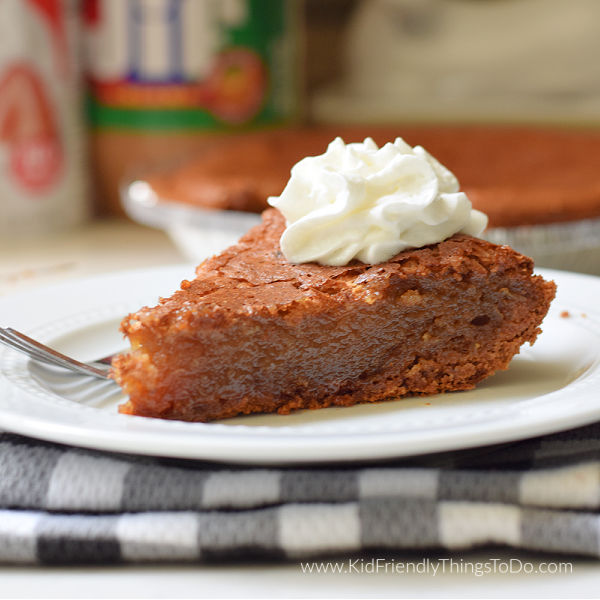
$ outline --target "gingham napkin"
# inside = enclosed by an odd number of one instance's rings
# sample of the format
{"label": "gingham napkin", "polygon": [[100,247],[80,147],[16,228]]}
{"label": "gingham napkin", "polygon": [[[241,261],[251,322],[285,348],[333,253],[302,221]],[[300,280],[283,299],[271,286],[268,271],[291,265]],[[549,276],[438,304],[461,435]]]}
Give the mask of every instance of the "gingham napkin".
{"label": "gingham napkin", "polygon": [[46,443],[6,433],[0,435],[0,563],[51,564],[208,561],[213,559],[264,558],[298,559],[365,552],[435,549],[457,550],[496,544],[534,550],[600,556],[600,423],[594,425],[518,443],[374,465],[298,468],[244,468],[203,463],[107,454]]}

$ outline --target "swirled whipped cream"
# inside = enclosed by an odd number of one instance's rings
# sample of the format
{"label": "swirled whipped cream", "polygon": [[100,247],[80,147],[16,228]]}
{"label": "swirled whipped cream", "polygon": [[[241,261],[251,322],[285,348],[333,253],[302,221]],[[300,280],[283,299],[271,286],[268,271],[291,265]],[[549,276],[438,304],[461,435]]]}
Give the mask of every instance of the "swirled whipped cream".
{"label": "swirled whipped cream", "polygon": [[370,137],[359,143],[346,144],[338,136],[323,155],[301,159],[291,170],[291,177],[280,197],[269,197],[269,204],[279,209],[286,218],[286,228],[280,240],[281,249],[288,261],[295,263],[315,262],[325,265],[345,265],[353,259],[372,264],[387,261],[402,250],[440,242],[458,232],[478,236],[487,226],[487,215],[474,209],[466,195],[460,191],[456,177],[420,146],[412,147],[399,138],[379,148]]}

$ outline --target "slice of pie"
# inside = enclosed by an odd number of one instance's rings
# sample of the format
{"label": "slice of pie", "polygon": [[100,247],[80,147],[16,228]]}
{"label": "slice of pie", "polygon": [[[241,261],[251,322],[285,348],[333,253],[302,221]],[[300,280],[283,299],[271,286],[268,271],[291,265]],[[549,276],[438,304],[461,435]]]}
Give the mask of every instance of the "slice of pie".
{"label": "slice of pie", "polygon": [[555,291],[555,284],[532,274],[533,261],[509,248],[460,234],[436,244],[400,253],[387,262],[370,266],[356,261],[341,267],[289,263],[280,252],[279,240],[285,225],[282,215],[275,208],[264,212],[263,223],[246,234],[238,244],[199,265],[195,280],[182,282],[181,289],[152,308],[145,307],[123,320],[122,328],[133,349],[113,360],[114,377],[130,398],[119,410],[128,414],[191,421],[207,421],[256,412],[276,412],[284,414],[296,409],[342,406],[473,388],[479,381],[506,367],[524,342],[534,343]]}

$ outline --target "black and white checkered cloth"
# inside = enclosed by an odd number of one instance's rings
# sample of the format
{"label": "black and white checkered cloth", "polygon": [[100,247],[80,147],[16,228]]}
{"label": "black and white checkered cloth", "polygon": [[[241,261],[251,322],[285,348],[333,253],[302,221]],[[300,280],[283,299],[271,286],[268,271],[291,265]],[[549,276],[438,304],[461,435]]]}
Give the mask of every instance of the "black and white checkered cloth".
{"label": "black and white checkered cloth", "polygon": [[250,468],[109,454],[66,447],[0,433],[0,563],[51,564],[84,563],[175,562],[249,558],[304,559],[361,552],[435,549],[458,550],[493,544],[534,550],[600,557],[600,424],[512,444],[373,465],[299,468]]}

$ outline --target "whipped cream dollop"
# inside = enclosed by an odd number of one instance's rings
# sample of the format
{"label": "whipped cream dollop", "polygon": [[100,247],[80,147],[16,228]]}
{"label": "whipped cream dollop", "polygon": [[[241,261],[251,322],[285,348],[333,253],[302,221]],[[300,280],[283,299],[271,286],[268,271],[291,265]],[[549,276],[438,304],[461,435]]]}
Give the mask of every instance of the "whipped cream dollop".
{"label": "whipped cream dollop", "polygon": [[269,204],[279,209],[286,218],[286,228],[280,240],[281,249],[288,261],[294,263],[315,262],[325,265],[345,265],[353,259],[372,264],[387,261],[402,250],[440,242],[458,232],[479,236],[487,224],[487,215],[474,209],[466,195],[460,191],[456,177],[420,146],[412,147],[400,138],[379,148],[370,137],[359,143],[346,144],[339,137],[330,143],[325,154],[301,159],[291,170],[291,177],[280,197],[269,197]]}

